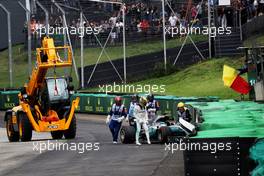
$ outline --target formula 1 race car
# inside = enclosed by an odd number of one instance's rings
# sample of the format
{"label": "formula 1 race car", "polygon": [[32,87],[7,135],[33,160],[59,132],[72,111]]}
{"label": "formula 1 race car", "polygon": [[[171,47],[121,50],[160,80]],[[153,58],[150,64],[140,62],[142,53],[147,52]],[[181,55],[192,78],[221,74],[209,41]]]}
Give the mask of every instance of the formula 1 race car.
{"label": "formula 1 race car", "polygon": [[[169,120],[169,117],[165,115],[160,116],[160,115],[155,116],[157,117],[152,121],[150,121],[148,126],[149,128],[149,133],[151,142],[167,143],[175,140],[177,141],[177,138],[188,137],[195,136],[197,133],[202,118],[200,116],[201,114],[199,109],[191,107],[190,105],[193,119],[192,123],[190,123],[181,118],[177,120],[177,122]],[[120,139],[122,143],[126,144],[133,143],[135,142],[135,138],[136,128],[135,122],[131,121],[128,125],[122,126],[120,132]],[[146,141],[146,138],[145,131],[142,129],[140,133],[140,141]]]}

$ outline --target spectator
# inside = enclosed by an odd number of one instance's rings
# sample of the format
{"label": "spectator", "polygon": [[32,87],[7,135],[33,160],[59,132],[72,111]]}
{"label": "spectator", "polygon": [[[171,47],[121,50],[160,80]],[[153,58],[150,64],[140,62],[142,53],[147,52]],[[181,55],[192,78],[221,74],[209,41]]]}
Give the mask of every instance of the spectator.
{"label": "spectator", "polygon": [[202,16],[202,5],[200,1],[196,7],[197,11],[197,15],[198,13],[197,18],[198,19],[200,19]]}
{"label": "spectator", "polygon": [[117,17],[115,15],[113,16],[109,19],[110,26],[112,27],[116,25]]}
{"label": "spectator", "polygon": [[227,26],[227,20],[225,12],[225,8],[223,7],[219,10],[218,15],[219,15],[218,18],[218,25],[219,23],[221,27],[226,28]]}
{"label": "spectator", "polygon": [[141,23],[142,22],[138,21],[137,26],[137,32],[142,32],[141,27]]}
{"label": "spectator", "polygon": [[179,21],[178,17],[173,13],[172,12],[170,18],[169,16],[170,27],[176,27],[177,21]]}
{"label": "spectator", "polygon": [[[39,21],[37,21],[37,23],[35,25],[35,29],[37,33],[35,34],[39,34],[42,29],[44,25],[44,24]],[[39,38],[39,35],[36,35],[37,38]]]}
{"label": "spectator", "polygon": [[259,3],[259,15],[263,15],[264,11],[264,0],[260,0]]}
{"label": "spectator", "polygon": [[183,4],[181,6],[180,12],[180,16],[181,20],[183,17],[184,19],[186,15],[186,11]]}
{"label": "spectator", "polygon": [[253,14],[254,12],[253,16],[256,17],[258,14],[258,1],[256,0],[254,0],[253,5]]}
{"label": "spectator", "polygon": [[144,19],[140,24],[140,27],[143,33],[144,31],[146,33],[148,30],[150,26],[149,25],[148,21]]}
{"label": "spectator", "polygon": [[109,23],[107,21],[103,21],[102,19],[100,27],[101,31],[102,32],[106,32],[110,27]]}
{"label": "spectator", "polygon": [[33,34],[35,33],[36,29],[36,21],[34,18],[32,21],[31,19],[30,27],[32,35]]}
{"label": "spectator", "polygon": [[115,42],[117,38],[117,34],[116,29],[113,29],[111,33],[110,34],[111,39],[110,44],[115,45]]}
{"label": "spectator", "polygon": [[119,37],[124,25],[123,26],[123,22],[122,21],[118,21],[116,24],[116,33],[117,37],[115,38],[121,38]]}
{"label": "spectator", "polygon": [[221,24],[221,26],[225,29],[227,26],[227,21],[225,8],[223,6],[222,11]]}
{"label": "spectator", "polygon": [[197,11],[196,6],[193,5],[191,9],[191,15],[193,21],[195,19],[197,15]]}

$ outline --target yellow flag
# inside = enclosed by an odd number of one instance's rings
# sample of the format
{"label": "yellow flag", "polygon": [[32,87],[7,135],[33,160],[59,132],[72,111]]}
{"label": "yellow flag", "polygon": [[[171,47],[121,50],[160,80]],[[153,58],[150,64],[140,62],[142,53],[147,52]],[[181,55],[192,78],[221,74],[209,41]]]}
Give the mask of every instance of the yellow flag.
{"label": "yellow flag", "polygon": [[224,85],[229,87],[231,86],[233,82],[236,78],[238,74],[236,70],[236,69],[233,68],[226,65],[224,65],[223,70],[223,79],[222,77],[224,84]]}

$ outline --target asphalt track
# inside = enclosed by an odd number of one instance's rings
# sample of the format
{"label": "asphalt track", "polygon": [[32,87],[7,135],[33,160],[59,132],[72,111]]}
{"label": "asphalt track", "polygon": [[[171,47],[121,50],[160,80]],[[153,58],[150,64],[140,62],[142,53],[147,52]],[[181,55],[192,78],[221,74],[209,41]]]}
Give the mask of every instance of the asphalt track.
{"label": "asphalt track", "polygon": [[[137,175],[144,176],[184,176],[184,171],[183,154],[179,151],[173,153],[166,151],[164,145],[157,144],[137,146],[134,144],[112,144],[111,137],[109,130],[105,124],[103,116],[81,114],[77,114],[77,137],[73,140],[58,140],[60,141],[51,140],[50,133],[33,133],[33,140],[30,142],[21,142],[9,143],[6,136],[3,118],[4,113],[0,111],[0,175],[21,176],[27,176],[72,175],[95,176],[133,176]],[[47,146],[49,142],[50,145],[58,143],[68,144],[68,146],[80,145],[81,147],[77,149],[65,150],[52,148],[40,152],[40,145]],[[84,151],[84,146],[79,144],[84,144],[90,146]]]}

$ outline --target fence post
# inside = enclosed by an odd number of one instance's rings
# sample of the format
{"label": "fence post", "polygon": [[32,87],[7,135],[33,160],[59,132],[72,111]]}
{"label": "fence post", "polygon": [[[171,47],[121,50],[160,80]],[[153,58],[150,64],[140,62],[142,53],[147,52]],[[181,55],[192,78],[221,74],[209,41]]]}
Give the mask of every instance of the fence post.
{"label": "fence post", "polygon": [[0,8],[2,8],[5,12],[7,14],[7,18],[8,34],[8,49],[9,65],[9,83],[10,87],[13,87],[13,66],[12,51],[12,45],[11,30],[11,13],[1,4],[0,3]]}

